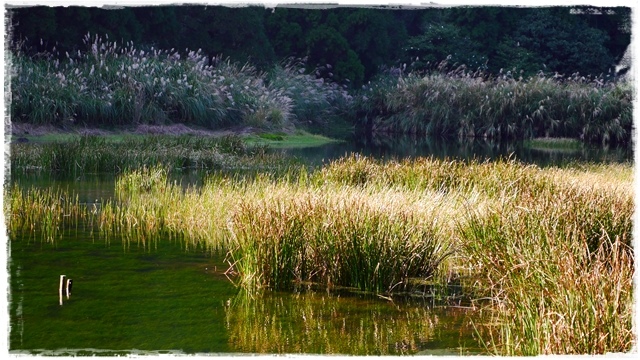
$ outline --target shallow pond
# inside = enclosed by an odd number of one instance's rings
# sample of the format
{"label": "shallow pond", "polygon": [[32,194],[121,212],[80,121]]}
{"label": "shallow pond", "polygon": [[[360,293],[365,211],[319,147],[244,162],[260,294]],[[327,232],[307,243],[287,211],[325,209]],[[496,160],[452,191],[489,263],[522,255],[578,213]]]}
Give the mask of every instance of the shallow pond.
{"label": "shallow pond", "polygon": [[[52,245],[15,234],[10,242],[9,263],[10,285],[9,350],[13,353],[38,353],[50,355],[102,355],[172,353],[291,353],[372,355],[383,354],[420,354],[455,355],[479,352],[472,322],[482,321],[478,312],[463,307],[445,306],[423,297],[408,297],[390,301],[376,296],[347,291],[331,292],[304,289],[294,292],[272,292],[251,296],[239,290],[223,272],[228,267],[223,254],[210,254],[201,249],[185,249],[181,242],[158,238],[151,246],[124,245],[120,239],[100,240],[81,229]],[[631,161],[630,151],[593,149],[561,150],[530,149],[519,144],[497,144],[482,142],[457,143],[440,139],[406,139],[386,140],[362,138],[316,148],[287,150],[307,163],[316,165],[352,152],[385,158],[424,156],[459,158],[492,158],[511,155],[520,160],[540,165],[561,164],[572,161]],[[87,176],[81,178],[60,180],[52,177],[24,176],[12,180],[22,186],[57,187],[77,193],[81,202],[91,203],[113,198],[115,176]],[[63,274],[73,279],[73,291],[69,298],[59,296],[59,277]],[[196,184],[203,180],[203,174],[187,174],[178,179],[185,184]]]}
{"label": "shallow pond", "polygon": [[[35,353],[49,355],[114,355],[136,353],[233,353],[398,354],[428,353],[432,352],[457,354],[479,351],[471,335],[470,311],[455,307],[435,307],[425,298],[406,299],[393,302],[369,295],[350,292],[316,292],[303,290],[290,293],[269,292],[252,296],[238,290],[223,272],[227,267],[222,255],[211,254],[199,249],[184,249],[179,242],[160,239],[146,248],[133,244],[124,245],[120,240],[99,241],[87,232],[80,231],[71,234],[54,245],[17,237],[11,244],[10,352],[15,353]],[[62,273],[73,280],[73,287],[69,298],[59,295],[59,278]]]}

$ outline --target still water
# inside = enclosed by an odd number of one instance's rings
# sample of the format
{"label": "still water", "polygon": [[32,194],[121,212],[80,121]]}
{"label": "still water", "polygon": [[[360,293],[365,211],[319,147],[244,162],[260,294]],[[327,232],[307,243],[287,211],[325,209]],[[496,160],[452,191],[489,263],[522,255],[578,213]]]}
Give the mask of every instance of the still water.
{"label": "still water", "polygon": [[[463,306],[439,303],[422,295],[391,300],[350,291],[311,291],[305,287],[293,292],[268,292],[252,296],[239,290],[223,272],[228,267],[223,254],[208,253],[203,249],[184,249],[182,242],[159,238],[151,245],[124,244],[120,239],[101,240],[81,228],[55,244],[46,244],[27,236],[12,233],[9,262],[10,288],[9,352],[52,355],[107,355],[168,353],[177,354],[293,353],[374,355],[383,354],[467,354],[481,351],[474,337],[473,323],[483,321],[479,312]],[[631,161],[631,154],[618,150],[586,149],[551,151],[529,149],[517,144],[508,145],[474,142],[461,145],[454,142],[405,138],[398,140],[374,140],[364,138],[317,148],[289,150],[290,154],[316,165],[352,152],[385,158],[423,156],[458,158],[492,158],[507,156],[544,166],[561,164],[572,161]],[[113,197],[114,176],[90,176],[62,180],[54,178],[27,176],[12,180],[23,186],[57,186],[77,193],[81,202],[95,202]],[[59,278],[62,273],[73,280],[72,294],[60,303]],[[198,174],[189,174],[181,181],[196,184],[203,178]]]}
{"label": "still water", "polygon": [[[237,289],[224,273],[227,265],[222,254],[210,254],[201,249],[184,249],[179,242],[160,239],[150,246],[126,245],[116,238],[107,242],[96,239],[88,232],[72,232],[54,245],[18,236],[11,243],[10,275],[11,279],[10,313],[11,317],[10,352],[55,355],[117,355],[135,353],[232,353],[267,353],[358,354],[362,355],[434,353],[462,354],[479,351],[472,336],[473,312],[462,307],[440,306],[424,296],[390,301],[370,295],[346,291],[334,292],[301,290],[293,292],[268,292],[252,296]],[[59,277],[62,273],[74,281],[69,298],[59,295]]]}
{"label": "still water", "polygon": [[574,148],[546,148],[527,146],[522,142],[501,142],[479,139],[467,139],[463,140],[435,137],[402,136],[398,137],[380,137],[360,135],[352,135],[342,142],[332,143],[318,147],[287,150],[288,154],[299,157],[307,163],[318,165],[351,153],[358,153],[376,158],[389,159],[411,158],[420,156],[464,160],[468,159],[487,160],[502,158],[512,158],[524,163],[535,164],[542,167],[547,166],[561,166],[574,162],[625,162],[633,160],[633,150],[624,148],[613,148],[583,145],[579,145]]}

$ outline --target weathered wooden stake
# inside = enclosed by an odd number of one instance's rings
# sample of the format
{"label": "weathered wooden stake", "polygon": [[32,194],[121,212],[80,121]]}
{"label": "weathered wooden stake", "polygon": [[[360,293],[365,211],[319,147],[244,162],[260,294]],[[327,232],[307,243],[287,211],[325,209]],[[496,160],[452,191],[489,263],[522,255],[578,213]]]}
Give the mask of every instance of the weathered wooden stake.
{"label": "weathered wooden stake", "polygon": [[66,275],[60,275],[59,295],[59,302],[62,307],[63,304],[63,293],[65,289],[65,283]]}
{"label": "weathered wooden stake", "polygon": [[71,294],[72,284],[73,280],[72,279],[68,279],[66,285],[66,296],[68,300]]}

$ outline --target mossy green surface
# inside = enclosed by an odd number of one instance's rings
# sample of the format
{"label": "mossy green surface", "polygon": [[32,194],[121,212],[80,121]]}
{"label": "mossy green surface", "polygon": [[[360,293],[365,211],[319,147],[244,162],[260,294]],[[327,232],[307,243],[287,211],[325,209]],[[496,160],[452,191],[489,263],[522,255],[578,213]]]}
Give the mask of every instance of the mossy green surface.
{"label": "mossy green surface", "polygon": [[281,149],[300,148],[322,146],[331,143],[338,142],[339,140],[332,139],[327,137],[302,131],[299,131],[294,134],[270,134],[252,135],[244,138],[248,146],[255,145],[265,145],[275,149]]}

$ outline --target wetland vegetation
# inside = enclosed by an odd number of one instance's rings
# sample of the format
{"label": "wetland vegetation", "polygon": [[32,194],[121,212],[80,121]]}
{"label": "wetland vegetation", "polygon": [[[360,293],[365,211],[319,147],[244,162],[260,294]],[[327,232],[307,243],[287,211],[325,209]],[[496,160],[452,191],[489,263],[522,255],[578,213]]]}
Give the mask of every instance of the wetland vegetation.
{"label": "wetland vegetation", "polygon": [[635,337],[631,331],[633,258],[631,243],[633,205],[632,168],[626,164],[592,165],[544,169],[507,159],[489,162],[429,159],[382,161],[355,155],[335,161],[315,170],[291,167],[284,177],[262,173],[252,177],[212,175],[201,187],[186,187],[168,180],[166,167],[153,167],[123,172],[116,181],[116,198],[91,206],[81,205],[70,193],[12,188],[6,193],[9,232],[55,244],[63,242],[64,229],[78,229],[78,223],[88,226],[97,240],[120,236],[126,249],[134,245],[153,250],[160,238],[179,239],[185,248],[202,248],[226,255],[226,273],[235,284],[254,295],[268,289],[293,290],[317,285],[328,289],[355,288],[391,298],[418,291],[426,291],[446,299],[447,284],[454,281],[461,283],[465,303],[491,313],[495,320],[474,325],[487,351],[502,354],[599,353],[629,351]]}
{"label": "wetland vegetation", "polygon": [[[268,9],[183,6],[109,10],[43,7],[12,9],[10,19],[14,29],[7,58],[10,68],[10,109],[13,137],[9,146],[9,176],[2,194],[10,255],[10,352],[31,354],[120,355],[146,350],[168,353],[484,354],[501,355],[600,354],[630,351],[637,343],[633,320],[633,253],[634,171],[631,160],[633,84],[626,76],[630,8],[510,8],[405,10],[359,9]],[[58,274],[74,277],[74,296],[55,299]],[[479,141],[488,153],[475,152]],[[602,147],[591,157],[593,145]]]}
{"label": "wetland vegetation", "polygon": [[176,50],[142,49],[129,42],[124,44],[87,33],[83,39],[85,50],[63,55],[46,52],[29,57],[19,45],[12,52],[11,115],[13,122],[69,128],[86,127],[128,127],[140,125],[181,124],[217,129],[233,126],[254,127],[264,132],[294,133],[296,128],[312,126],[325,128],[346,122],[350,127],[370,133],[393,133],[515,140],[549,137],[567,137],[590,143],[631,146],[632,104],[632,87],[630,81],[612,81],[603,76],[553,74],[542,72],[536,75],[526,75],[522,69],[514,68],[493,74],[480,67],[474,68],[450,63],[448,58],[416,71],[386,69],[358,89],[316,75],[302,60],[290,59],[275,65],[269,70],[259,71],[248,63],[243,64],[208,56],[200,50],[181,53]]}
{"label": "wetland vegetation", "polygon": [[[630,87],[624,83],[599,84],[597,80],[534,78],[525,80],[506,78],[488,79],[465,72],[390,77],[352,94],[287,66],[281,68],[288,83],[282,86],[254,70],[224,62],[207,66],[195,52],[186,61],[166,51],[147,56],[129,45],[121,51],[88,53],[64,66],[20,57],[11,114],[39,123],[63,125],[79,120],[114,125],[123,118],[145,123],[162,118],[215,128],[235,121],[263,130],[247,139],[232,135],[215,137],[154,135],[107,138],[84,135],[67,140],[11,144],[11,174],[34,173],[73,177],[103,173],[117,174],[113,197],[85,204],[71,190],[10,187],[4,191],[9,239],[56,248],[65,242],[65,236],[84,231],[89,238],[111,244],[113,238],[121,239],[124,250],[139,247],[152,253],[164,241],[178,241],[183,249],[201,249],[225,258],[220,267],[231,282],[251,296],[261,296],[269,291],[310,289],[363,291],[388,300],[414,295],[457,303],[491,317],[472,320],[475,347],[492,354],[515,355],[604,353],[629,351],[636,339],[632,331],[634,262],[631,242],[633,203],[631,164],[599,164],[541,168],[509,159],[490,161],[429,158],[384,161],[357,155],[346,156],[312,168],[270,148],[288,139],[291,147],[299,120],[308,116],[362,116],[371,133],[392,131],[515,139],[580,134],[581,141],[630,145]],[[283,326],[273,320],[262,323],[252,311],[241,320],[233,320],[232,341],[242,351],[345,351],[319,339],[338,335],[338,328],[294,339],[315,343],[306,347],[277,347],[290,340],[286,336],[272,347],[250,335],[256,326]],[[153,86],[198,87],[219,81],[225,84],[212,99],[163,98],[164,88],[152,91]],[[363,353],[415,353],[421,349],[412,340],[384,337],[396,350],[359,342]],[[296,86],[291,80],[317,87],[319,104],[301,105],[282,91]],[[168,174],[196,170],[208,172],[198,187],[169,180]],[[126,66],[128,93],[113,86],[108,71]],[[145,77],[155,66],[165,72],[169,80],[159,82]],[[409,317],[397,328],[409,332],[425,325]],[[427,89],[435,90],[442,103],[417,100]],[[228,308],[227,318],[236,319],[243,305]],[[548,140],[532,140],[527,147],[550,147]],[[381,334],[363,332],[374,343],[382,341]],[[551,147],[575,147],[575,143],[555,141]],[[312,325],[320,320],[300,309]],[[102,98],[84,98],[103,88]],[[58,81],[76,81],[76,85],[55,86]],[[136,77],[135,65],[149,68]],[[452,283],[460,288],[453,294],[449,292]],[[302,134],[304,143],[317,140]],[[375,326],[389,326],[384,319]],[[100,70],[103,75],[86,78]],[[55,93],[42,95],[41,88]],[[454,101],[468,102],[468,108]]]}

